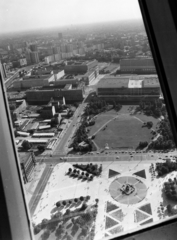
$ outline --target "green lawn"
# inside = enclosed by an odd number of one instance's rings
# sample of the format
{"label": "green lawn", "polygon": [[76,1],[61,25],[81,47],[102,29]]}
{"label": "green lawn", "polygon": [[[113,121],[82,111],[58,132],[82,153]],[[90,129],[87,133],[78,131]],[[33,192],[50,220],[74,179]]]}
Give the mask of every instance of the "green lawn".
{"label": "green lawn", "polygon": [[108,121],[113,118],[117,115],[116,111],[112,110],[111,111],[107,111],[106,113],[99,114],[96,119],[95,125],[91,127],[89,127],[90,129],[89,136],[93,135],[94,133]]}
{"label": "green lawn", "polygon": [[133,116],[129,115],[121,115],[115,120],[114,120],[107,124],[107,128],[104,130],[102,130],[96,134],[95,142],[100,148],[104,148],[106,143],[108,143],[109,147],[113,149],[124,148],[136,148],[139,144],[140,141],[148,141],[148,143],[152,136],[149,129],[145,127],[143,129],[142,126],[142,122],[134,118]]}
{"label": "green lawn", "polygon": [[155,129],[157,124],[159,121],[159,120],[151,116],[147,116],[143,114],[138,114],[134,115],[134,116],[140,119],[145,122],[152,121],[153,123],[153,127],[151,128]]}

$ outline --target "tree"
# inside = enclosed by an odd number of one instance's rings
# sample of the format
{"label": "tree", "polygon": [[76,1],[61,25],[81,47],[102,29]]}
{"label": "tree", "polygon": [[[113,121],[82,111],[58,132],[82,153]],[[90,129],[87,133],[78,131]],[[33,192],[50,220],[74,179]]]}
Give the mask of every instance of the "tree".
{"label": "tree", "polygon": [[61,205],[61,204],[59,200],[56,204],[57,207],[60,207]]}
{"label": "tree", "polygon": [[65,200],[62,202],[63,206],[67,206],[65,205],[67,204]]}
{"label": "tree", "polygon": [[25,150],[29,150],[31,148],[31,144],[26,140],[24,140],[22,144],[22,146]]}
{"label": "tree", "polygon": [[65,213],[65,215],[69,215],[71,213],[70,209],[67,209]]}
{"label": "tree", "polygon": [[45,150],[45,146],[41,145],[38,145],[37,147],[40,152],[43,152]]}
{"label": "tree", "polygon": [[99,200],[100,199],[95,199],[95,201],[98,205]]}
{"label": "tree", "polygon": [[43,219],[41,223],[41,229],[43,229],[47,226],[48,222],[48,219]]}
{"label": "tree", "polygon": [[87,201],[90,200],[90,196],[86,196],[86,199]]}
{"label": "tree", "polygon": [[84,199],[84,197],[82,195],[80,198],[80,201],[83,201]]}
{"label": "tree", "polygon": [[41,237],[43,240],[47,240],[48,239],[50,235],[50,231],[48,230],[46,230],[41,236]]}
{"label": "tree", "polygon": [[39,233],[41,231],[41,227],[38,223],[38,225],[34,226],[34,233],[35,235]]}
{"label": "tree", "polygon": [[88,205],[84,202],[81,207],[79,211],[85,211],[87,209]]}
{"label": "tree", "polygon": [[172,214],[173,212],[172,206],[169,204],[167,206],[167,210],[169,214]]}

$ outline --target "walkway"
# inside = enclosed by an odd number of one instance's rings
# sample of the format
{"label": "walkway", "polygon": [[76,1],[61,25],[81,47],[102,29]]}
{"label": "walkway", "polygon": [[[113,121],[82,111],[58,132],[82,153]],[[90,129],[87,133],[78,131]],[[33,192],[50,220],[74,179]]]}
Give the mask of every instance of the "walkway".
{"label": "walkway", "polygon": [[48,165],[47,165],[43,173],[37,186],[29,203],[29,205],[31,216],[33,215],[38,204],[45,188],[50,177],[53,170],[53,166],[51,167]]}

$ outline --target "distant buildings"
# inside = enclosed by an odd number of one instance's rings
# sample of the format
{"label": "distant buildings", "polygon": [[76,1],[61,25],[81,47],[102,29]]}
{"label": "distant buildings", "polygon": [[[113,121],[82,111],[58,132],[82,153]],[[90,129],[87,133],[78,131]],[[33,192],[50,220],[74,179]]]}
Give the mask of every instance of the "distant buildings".
{"label": "distant buildings", "polygon": [[98,83],[97,88],[97,94],[99,98],[110,100],[117,100],[121,102],[130,102],[132,103],[137,102],[143,99],[150,100],[159,99],[160,95],[160,86],[159,81],[157,77],[152,77],[130,76],[126,76],[116,77],[106,76]]}
{"label": "distant buildings", "polygon": [[62,41],[63,39],[63,34],[61,32],[59,33],[58,34],[59,41]]}
{"label": "distant buildings", "polygon": [[29,65],[31,64],[35,64],[39,63],[39,56],[38,49],[36,44],[33,44],[29,45],[29,47],[26,51],[25,55],[26,55],[27,64]]}
{"label": "distant buildings", "polygon": [[99,74],[98,62],[96,60],[88,61],[83,61],[79,60],[81,61],[68,61],[66,66],[65,66],[64,70],[66,74],[73,74],[77,75],[78,74],[83,76],[80,76],[83,81],[88,85],[90,81],[94,80]]}

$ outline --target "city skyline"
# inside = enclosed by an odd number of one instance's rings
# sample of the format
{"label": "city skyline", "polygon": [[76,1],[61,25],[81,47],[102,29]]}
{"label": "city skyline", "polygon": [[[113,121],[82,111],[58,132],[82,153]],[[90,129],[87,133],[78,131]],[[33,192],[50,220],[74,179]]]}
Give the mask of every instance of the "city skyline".
{"label": "city skyline", "polygon": [[0,34],[14,32],[42,29],[53,27],[72,26],[79,24],[84,24],[101,23],[117,21],[135,19],[141,19],[141,14],[139,6],[137,0],[113,0],[109,1],[105,0],[87,1],[76,0],[58,1],[54,0],[50,1],[33,0],[29,2],[28,1],[16,0],[15,2],[11,0],[7,2],[3,0],[0,4],[0,15],[2,16],[2,20],[0,24]]}

